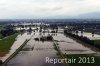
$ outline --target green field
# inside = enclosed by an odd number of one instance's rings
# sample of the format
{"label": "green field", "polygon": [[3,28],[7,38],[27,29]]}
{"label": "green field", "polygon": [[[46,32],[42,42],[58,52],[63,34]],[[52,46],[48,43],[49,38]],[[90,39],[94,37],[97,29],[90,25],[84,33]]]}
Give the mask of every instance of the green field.
{"label": "green field", "polygon": [[95,56],[91,55],[81,54],[83,55],[79,54],[73,54],[75,55],[71,54],[73,55],[64,55],[65,58],[75,58],[76,60],[76,62],[74,63],[69,63],[69,66],[100,66],[100,57]]}
{"label": "green field", "polygon": [[4,38],[1,40],[0,41],[0,52],[10,51],[9,50],[10,48],[14,42],[16,37],[17,37],[18,34],[15,34]]}
{"label": "green field", "polygon": [[[0,39],[4,38],[3,37],[0,33]],[[0,32],[2,28],[2,27],[0,24]]]}
{"label": "green field", "polygon": [[0,25],[0,31],[2,29],[2,25]]}
{"label": "green field", "polygon": [[95,44],[100,44],[100,39],[98,40],[94,40]]}

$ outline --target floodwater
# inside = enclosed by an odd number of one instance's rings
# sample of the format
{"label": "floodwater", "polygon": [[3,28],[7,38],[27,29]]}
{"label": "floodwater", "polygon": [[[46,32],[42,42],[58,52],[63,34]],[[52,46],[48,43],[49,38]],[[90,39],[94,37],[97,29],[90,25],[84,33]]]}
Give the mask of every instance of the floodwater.
{"label": "floodwater", "polygon": [[90,49],[91,48],[86,47],[72,39],[63,35],[64,34],[58,34],[60,35],[54,36],[54,39],[58,41],[58,45],[60,49],[63,53],[70,54],[94,54],[95,52]]}
{"label": "floodwater", "polygon": [[16,40],[13,44],[11,48],[12,49],[10,49],[8,54],[6,54],[6,56],[0,58],[3,62],[4,61],[11,55],[24,43],[26,39],[30,39],[30,38],[32,35],[33,34],[27,35],[27,33],[25,33],[21,35],[19,34],[16,38]]}
{"label": "floodwater", "polygon": [[[55,58],[58,58],[57,53],[56,49],[55,51],[54,49],[53,42],[47,41],[43,42],[39,41],[35,41],[34,39],[35,37],[39,37],[40,36],[39,33],[34,33],[36,34],[32,36],[30,41],[23,47],[22,51],[21,51],[12,59],[6,64],[9,66],[65,66],[62,64],[56,64],[50,63],[46,63],[46,57],[53,58],[51,59]],[[90,54],[95,53],[95,52],[86,47],[81,44],[78,43],[72,39],[68,38],[70,37],[65,37],[63,34],[57,33],[59,34],[53,35],[54,40],[57,40],[58,41],[58,45],[60,49],[63,53],[70,54]],[[44,34],[46,35],[49,33]]]}
{"label": "floodwater", "polygon": [[65,65],[61,64],[56,63],[58,64],[48,63],[46,61],[46,57],[48,57],[52,59],[57,58],[58,58],[57,53],[56,55],[57,51],[55,49],[54,51],[53,42],[49,41],[42,42],[40,41],[35,41],[34,39],[35,37],[39,37],[39,33],[37,33],[33,36],[32,36],[31,40],[27,43],[25,47],[23,47],[22,51],[19,52],[14,58],[9,61],[7,65],[10,66],[63,66]]}
{"label": "floodwater", "polygon": [[[91,40],[96,40],[100,39],[100,35],[96,34],[94,34],[94,37],[92,37],[92,33],[84,32],[83,35],[84,36],[90,39]],[[81,32],[79,31],[78,35],[81,36]]]}

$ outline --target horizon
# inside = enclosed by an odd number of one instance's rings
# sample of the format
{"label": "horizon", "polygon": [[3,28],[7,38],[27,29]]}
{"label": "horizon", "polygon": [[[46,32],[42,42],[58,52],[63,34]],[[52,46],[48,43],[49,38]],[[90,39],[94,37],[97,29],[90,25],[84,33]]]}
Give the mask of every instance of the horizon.
{"label": "horizon", "polygon": [[92,0],[62,0],[64,1],[60,0],[37,0],[39,1],[35,0],[12,0],[6,1],[8,0],[1,0],[0,3],[0,15],[1,15],[0,19],[100,19],[100,8],[99,10],[100,6],[100,1]]}

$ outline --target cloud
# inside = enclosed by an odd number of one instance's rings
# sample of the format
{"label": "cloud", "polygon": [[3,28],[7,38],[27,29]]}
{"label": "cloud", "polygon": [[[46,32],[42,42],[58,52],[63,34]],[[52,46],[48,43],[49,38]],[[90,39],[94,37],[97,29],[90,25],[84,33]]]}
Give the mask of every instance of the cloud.
{"label": "cloud", "polygon": [[43,17],[47,18],[45,17],[51,18],[53,17],[54,19],[54,16],[58,16],[60,19],[60,16],[64,16],[66,17],[71,16],[69,17],[73,16],[71,17],[77,16],[83,14],[94,12],[100,12],[100,0],[0,0],[0,17],[1,15],[0,19],[4,19],[9,18],[7,19],[12,18],[38,18],[42,17],[45,18]]}

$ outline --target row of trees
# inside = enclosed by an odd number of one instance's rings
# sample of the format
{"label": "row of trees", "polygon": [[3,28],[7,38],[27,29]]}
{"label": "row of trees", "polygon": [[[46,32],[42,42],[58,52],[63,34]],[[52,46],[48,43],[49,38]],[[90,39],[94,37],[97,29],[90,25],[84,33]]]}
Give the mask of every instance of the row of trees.
{"label": "row of trees", "polygon": [[75,38],[85,42],[89,44],[94,45],[94,41],[93,41],[88,38],[83,36],[79,36],[71,33],[64,33]]}
{"label": "row of trees", "polygon": [[7,26],[5,26],[0,32],[0,36],[1,34],[2,38],[7,36],[15,34],[17,31],[13,29],[14,28],[10,25]]}
{"label": "row of trees", "polygon": [[42,42],[47,41],[52,41],[53,39],[53,38],[49,33],[48,36],[42,36],[39,38],[34,38],[34,40],[39,41],[44,41]]}
{"label": "row of trees", "polygon": [[96,47],[99,48],[100,48],[100,44],[95,44],[95,41],[94,40],[90,40],[89,38],[82,36],[78,36],[76,33],[76,35],[71,33],[66,30],[64,30],[64,34],[67,35],[71,36],[84,42],[91,45]]}

